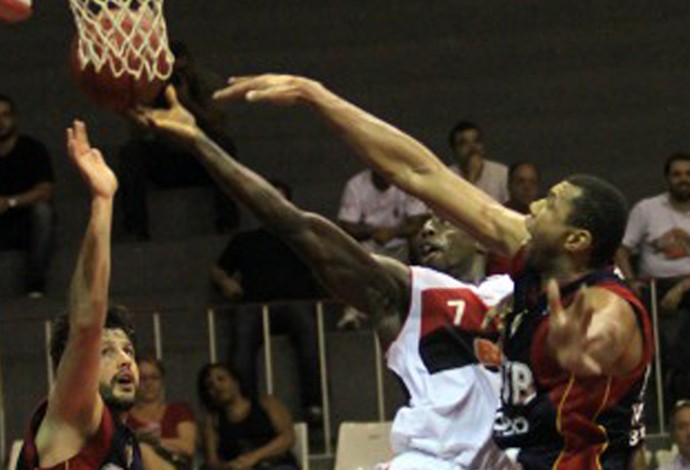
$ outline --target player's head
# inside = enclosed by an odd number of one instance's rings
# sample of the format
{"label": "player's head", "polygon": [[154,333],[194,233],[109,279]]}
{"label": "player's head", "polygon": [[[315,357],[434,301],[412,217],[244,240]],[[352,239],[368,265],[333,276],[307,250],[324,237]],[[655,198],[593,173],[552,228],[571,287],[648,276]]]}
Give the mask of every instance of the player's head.
{"label": "player's head", "polygon": [[683,456],[686,461],[690,461],[690,400],[682,400],[677,403],[671,413],[671,437],[678,447],[679,453]]}
{"label": "player's head", "polygon": [[14,101],[8,96],[0,94],[0,141],[5,139],[17,133],[16,108]]}
{"label": "player's head", "polygon": [[[116,411],[125,411],[133,406],[139,379],[138,369],[135,359],[135,336],[134,329],[126,309],[118,307],[108,309],[105,325],[103,329],[100,355],[99,388],[102,399],[107,406]],[[59,365],[66,351],[70,330],[69,317],[64,315],[57,318],[53,324],[50,353],[54,366],[59,374]],[[80,351],[73,351],[78,355]]]}
{"label": "player's head", "polygon": [[162,361],[153,356],[146,356],[138,358],[137,362],[139,373],[139,385],[137,391],[137,402],[144,403],[150,403],[162,400],[164,391],[164,387],[165,369]]}
{"label": "player's head", "polygon": [[627,203],[622,193],[608,182],[590,175],[574,175],[559,183],[549,190],[547,197],[534,202],[530,207],[530,216],[527,220],[527,227],[531,237],[531,259],[539,267],[544,268],[559,259],[563,255],[579,259],[583,267],[594,268],[605,266],[611,262],[624,234],[627,217]]}
{"label": "player's head", "polygon": [[201,403],[208,411],[215,412],[220,410],[237,399],[243,396],[241,386],[237,375],[233,369],[227,364],[215,363],[209,363],[202,368],[199,373],[197,379],[197,390],[199,399]]}
{"label": "player's head", "polygon": [[669,192],[674,200],[681,202],[685,202],[690,200],[690,155],[685,153],[675,153],[667,158],[664,168],[664,172],[667,182]]}
{"label": "player's head", "polygon": [[477,257],[483,257],[483,248],[468,234],[454,225],[436,215],[432,215],[424,224],[413,240],[413,249],[421,265],[435,269],[442,272],[453,273],[467,269],[466,275],[470,275],[470,271]]}
{"label": "player's head", "polygon": [[460,121],[452,128],[448,135],[449,145],[454,154],[460,159],[463,160],[473,155],[484,155],[483,131],[475,123],[467,121]]}

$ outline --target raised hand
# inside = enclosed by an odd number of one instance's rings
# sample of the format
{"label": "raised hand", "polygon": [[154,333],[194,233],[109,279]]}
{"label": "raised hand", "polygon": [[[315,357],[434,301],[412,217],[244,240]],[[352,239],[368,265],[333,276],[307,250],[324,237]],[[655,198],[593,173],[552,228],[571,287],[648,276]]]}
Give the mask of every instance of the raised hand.
{"label": "raised hand", "polygon": [[256,76],[231,77],[228,81],[228,86],[214,93],[214,99],[221,101],[228,101],[245,100],[251,102],[265,102],[285,106],[292,106],[304,100],[308,93],[314,90],[324,88],[317,82],[301,77],[286,75],[265,74]]}
{"label": "raised hand", "polygon": [[165,91],[165,95],[169,105],[169,109],[157,109],[146,107],[138,107],[130,112],[130,116],[141,125],[161,132],[184,142],[190,142],[202,134],[193,115],[179,101],[175,88],[170,84]]}
{"label": "raised hand", "polygon": [[577,293],[574,300],[569,307],[564,308],[561,302],[559,287],[554,279],[548,282],[547,291],[549,310],[549,325],[548,342],[553,351],[558,362],[561,366],[577,375],[584,376],[598,375],[602,373],[602,368],[589,352],[594,341],[588,335],[588,331],[594,312],[594,308],[588,304],[584,288]]}
{"label": "raised hand", "polygon": [[67,147],[69,156],[90,188],[93,197],[100,197],[108,199],[112,199],[117,189],[118,185],[117,179],[112,171],[108,166],[99,150],[90,146],[85,124],[81,121],[75,120],[72,127],[67,128]]}

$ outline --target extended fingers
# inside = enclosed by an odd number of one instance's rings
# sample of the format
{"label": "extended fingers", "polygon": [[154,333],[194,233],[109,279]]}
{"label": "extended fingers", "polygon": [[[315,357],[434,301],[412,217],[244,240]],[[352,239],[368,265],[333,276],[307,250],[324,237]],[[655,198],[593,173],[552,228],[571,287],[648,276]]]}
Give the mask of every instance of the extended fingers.
{"label": "extended fingers", "polygon": [[561,301],[560,292],[558,284],[555,279],[549,279],[547,286],[547,295],[549,310],[551,315],[559,315],[563,310]]}
{"label": "extended fingers", "polygon": [[215,92],[213,96],[214,100],[233,101],[231,100],[245,99],[248,93],[268,87],[272,76],[268,75],[262,75],[260,76],[253,76],[231,77],[228,80],[228,86]]}

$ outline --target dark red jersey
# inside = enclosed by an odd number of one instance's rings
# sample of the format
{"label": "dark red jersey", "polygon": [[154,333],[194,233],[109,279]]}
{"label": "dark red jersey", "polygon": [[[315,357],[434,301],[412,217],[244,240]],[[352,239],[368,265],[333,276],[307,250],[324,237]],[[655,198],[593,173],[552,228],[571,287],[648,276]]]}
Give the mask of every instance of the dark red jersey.
{"label": "dark red jersey", "polygon": [[[93,470],[97,469],[110,470],[143,470],[139,448],[134,435],[128,428],[115,420],[108,408],[104,407],[103,415],[97,432],[87,440],[84,446],[78,454],[66,461],[48,468],[51,470]],[[35,443],[35,437],[47,409],[47,402],[44,402],[33,415],[17,465],[17,470],[27,470],[42,469],[39,465],[39,458]]]}

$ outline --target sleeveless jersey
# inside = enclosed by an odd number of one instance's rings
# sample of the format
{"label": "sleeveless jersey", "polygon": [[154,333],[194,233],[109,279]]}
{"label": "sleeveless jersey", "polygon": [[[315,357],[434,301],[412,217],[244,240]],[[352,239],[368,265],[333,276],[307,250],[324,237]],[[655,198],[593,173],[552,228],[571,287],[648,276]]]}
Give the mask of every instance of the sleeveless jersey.
{"label": "sleeveless jersey", "polygon": [[[481,327],[487,310],[513,291],[513,284],[508,276],[497,276],[489,279],[480,286],[462,283],[447,275],[427,268],[411,267],[411,297],[408,315],[398,336],[387,351],[387,364],[402,380],[410,396],[409,404],[398,411],[393,422],[391,437],[393,450],[396,455],[389,468],[395,470],[405,468],[500,469],[510,465],[504,455],[491,441],[492,424],[499,404],[499,377],[496,359],[498,332],[493,326],[485,330]],[[493,361],[493,371],[481,364],[477,356]],[[428,463],[435,458],[444,462]]]}
{"label": "sleeveless jersey", "polygon": [[642,359],[637,367],[625,377],[603,376],[580,378],[561,368],[553,358],[547,356],[545,346],[548,329],[548,310],[546,296],[540,292],[541,283],[536,269],[522,269],[515,278],[515,293],[513,309],[507,319],[503,344],[502,388],[501,395],[502,406],[497,415],[494,431],[494,441],[527,469],[583,470],[592,469],[625,469],[631,456],[644,437],[643,412],[643,398],[653,350],[650,322],[645,308],[630,290],[611,269],[602,269],[589,274],[561,289],[562,302],[566,306],[572,301],[578,289],[585,285],[606,289],[627,301],[634,311],[643,341]]}
{"label": "sleeveless jersey", "polygon": [[[133,433],[124,425],[116,421],[107,407],[104,407],[100,425],[96,433],[87,440],[80,452],[66,461],[48,468],[52,470],[143,470],[139,446]],[[32,418],[17,465],[17,470],[29,470],[42,469],[39,465],[39,458],[35,443],[35,436],[44,417],[47,407],[47,400],[37,409]]]}

